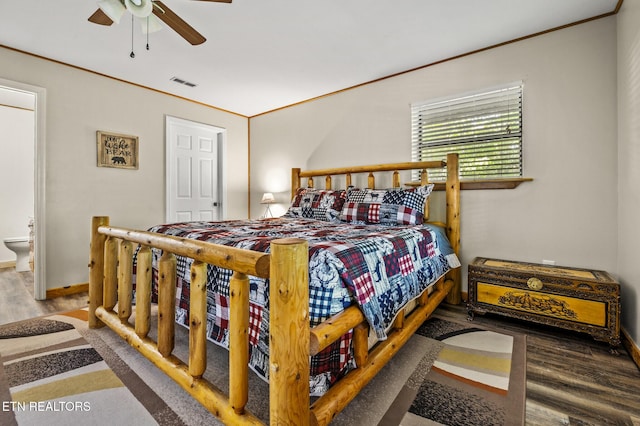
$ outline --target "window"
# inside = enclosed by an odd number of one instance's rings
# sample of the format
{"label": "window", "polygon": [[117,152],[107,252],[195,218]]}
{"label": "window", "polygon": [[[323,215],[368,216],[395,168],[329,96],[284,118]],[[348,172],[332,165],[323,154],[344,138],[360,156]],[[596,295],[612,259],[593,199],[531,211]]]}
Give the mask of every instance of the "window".
{"label": "window", "polygon": [[[480,92],[413,104],[411,108],[412,124],[412,161],[444,160],[448,152],[459,152],[460,166],[460,179],[471,180],[522,177],[522,100],[523,84],[519,82]],[[429,180],[436,182],[445,180],[446,174],[443,170],[429,170]]]}

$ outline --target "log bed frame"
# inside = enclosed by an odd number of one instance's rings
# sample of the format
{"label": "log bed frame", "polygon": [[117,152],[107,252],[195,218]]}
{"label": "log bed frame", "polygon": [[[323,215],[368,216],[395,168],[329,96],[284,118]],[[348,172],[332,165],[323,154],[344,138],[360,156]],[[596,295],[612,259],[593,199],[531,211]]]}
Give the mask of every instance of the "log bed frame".
{"label": "log bed frame", "polygon": [[[264,424],[244,408],[249,398],[248,376],[249,275],[270,279],[270,424],[326,425],[330,422],[386,364],[445,298],[449,303],[460,304],[460,268],[453,270],[420,296],[414,309],[409,315],[399,314],[387,339],[368,349],[368,324],[358,307],[353,306],[311,329],[308,316],[308,242],[300,239],[273,240],[269,254],[147,232],[109,226],[109,217],[93,217],[90,254],[89,327],[96,328],[107,325],[169,376],[225,424]],[[206,263],[234,270],[230,283],[229,396],[202,377],[206,367]],[[292,195],[300,186],[301,178],[308,177],[308,186],[313,186],[313,177],[325,176],[326,187],[331,189],[331,175],[345,175],[349,186],[352,173],[368,173],[368,187],[375,188],[373,172],[393,171],[393,186],[400,187],[398,170],[422,169],[422,183],[426,183],[426,169],[447,167],[445,230],[455,252],[459,253],[460,235],[458,156],[450,153],[446,162],[414,162],[310,171],[292,170]],[[309,393],[309,358],[352,329],[354,330],[353,345],[357,368],[351,371],[311,405]],[[191,274],[189,357],[186,363],[174,356],[176,255],[194,258]],[[149,338],[151,311],[151,247],[163,250],[159,265],[157,342]],[[134,243],[140,245],[137,260],[135,322],[131,326]]]}

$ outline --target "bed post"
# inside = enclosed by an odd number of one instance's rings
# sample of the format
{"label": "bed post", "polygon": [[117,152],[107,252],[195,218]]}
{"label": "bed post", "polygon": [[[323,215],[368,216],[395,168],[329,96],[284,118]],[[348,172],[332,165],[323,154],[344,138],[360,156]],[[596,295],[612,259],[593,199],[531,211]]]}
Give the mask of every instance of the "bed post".
{"label": "bed post", "polygon": [[291,185],[291,201],[295,197],[297,189],[300,188],[301,184],[300,174],[301,170],[300,168],[292,168]]}
{"label": "bed post", "polygon": [[[447,171],[446,194],[446,229],[449,240],[454,251],[459,258],[460,254],[460,192],[459,169],[458,153],[449,153],[447,156]],[[456,305],[461,303],[461,280],[460,267],[452,270],[447,274],[454,284],[446,299],[447,303]]]}
{"label": "bed post", "polygon": [[269,337],[270,345],[269,368],[270,398],[270,424],[292,424],[307,426],[310,420],[309,371],[309,354],[310,336],[308,270],[308,241],[300,239],[278,239],[271,242],[270,281],[270,310]]}
{"label": "bed post", "polygon": [[98,232],[99,226],[109,226],[109,217],[103,216],[92,217],[91,231],[90,254],[89,269],[90,267],[89,286],[89,299],[88,322],[90,328],[97,328],[105,325],[95,316],[95,309],[103,304],[104,260],[104,253],[106,236]]}

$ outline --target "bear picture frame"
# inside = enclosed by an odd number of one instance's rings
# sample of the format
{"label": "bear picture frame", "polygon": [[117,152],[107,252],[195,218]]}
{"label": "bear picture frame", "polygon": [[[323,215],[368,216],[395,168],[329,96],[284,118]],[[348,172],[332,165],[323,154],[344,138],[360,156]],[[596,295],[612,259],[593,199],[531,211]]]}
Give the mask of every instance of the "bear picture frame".
{"label": "bear picture frame", "polygon": [[102,131],[97,131],[97,167],[105,167],[127,169],[138,169],[139,147],[139,138],[135,136],[117,133]]}

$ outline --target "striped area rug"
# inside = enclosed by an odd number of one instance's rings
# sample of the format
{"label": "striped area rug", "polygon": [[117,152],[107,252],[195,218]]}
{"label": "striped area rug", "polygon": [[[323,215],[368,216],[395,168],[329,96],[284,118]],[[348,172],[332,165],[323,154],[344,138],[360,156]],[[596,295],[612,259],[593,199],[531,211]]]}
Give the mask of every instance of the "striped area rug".
{"label": "striped area rug", "polygon": [[183,423],[167,405],[123,362],[105,347],[99,352],[85,339],[87,328],[87,310],[80,310],[68,313],[23,321],[0,327],[0,415],[0,425],[65,425],[94,423],[99,419],[108,420],[109,424],[120,425],[132,424],[135,418],[135,425],[179,425]]}
{"label": "striped area rug", "polygon": [[418,330],[417,334],[441,343],[441,348],[435,359],[424,359],[405,384],[380,423],[382,425],[400,425],[407,426],[430,425],[465,426],[524,425],[526,389],[526,343],[524,335],[513,335],[473,327],[473,323],[458,323],[435,317],[429,320]]}
{"label": "striped area rug", "polygon": [[[42,426],[83,424],[144,425],[220,425],[209,412],[108,328],[90,330],[87,326],[87,312],[83,310],[0,326],[0,426]],[[427,321],[399,352],[332,422],[332,426],[413,425],[482,426],[524,424],[526,336],[475,328],[472,322],[436,316]],[[210,342],[207,347],[208,367],[205,376],[224,392],[228,390],[228,352]],[[250,375],[249,410],[268,424],[268,385],[255,375]],[[188,330],[177,326],[175,356],[187,360]]]}

